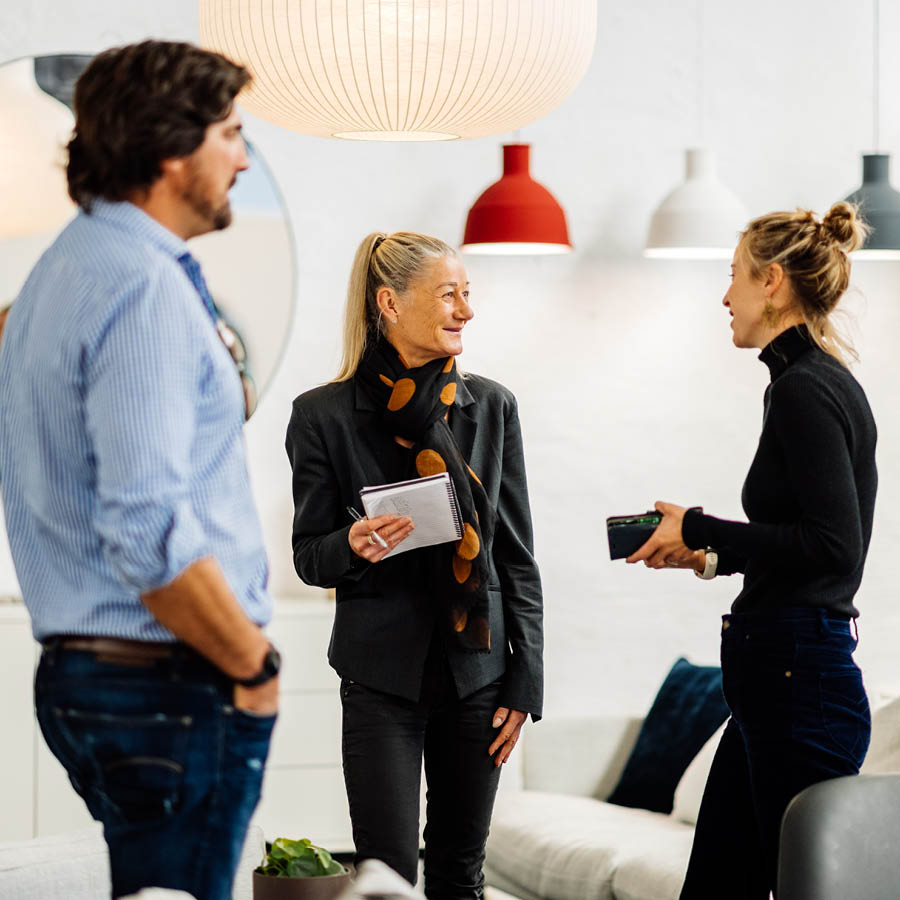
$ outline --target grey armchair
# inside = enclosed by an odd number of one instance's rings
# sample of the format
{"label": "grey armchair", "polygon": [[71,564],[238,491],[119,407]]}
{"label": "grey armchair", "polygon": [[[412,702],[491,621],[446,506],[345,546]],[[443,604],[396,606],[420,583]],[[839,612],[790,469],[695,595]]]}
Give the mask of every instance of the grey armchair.
{"label": "grey armchair", "polygon": [[900,774],[842,777],[816,784],[798,794],[787,808],[782,824],[778,879],[778,900],[899,900],[900,890]]}

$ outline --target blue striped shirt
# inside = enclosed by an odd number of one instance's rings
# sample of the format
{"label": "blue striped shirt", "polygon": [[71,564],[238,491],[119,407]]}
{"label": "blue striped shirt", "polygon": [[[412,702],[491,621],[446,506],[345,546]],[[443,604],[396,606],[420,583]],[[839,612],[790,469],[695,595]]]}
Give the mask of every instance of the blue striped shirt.
{"label": "blue striped shirt", "polygon": [[142,593],[167,584],[198,559],[214,556],[244,611],[260,625],[271,617],[271,600],[266,591],[268,571],[261,530],[250,489],[243,436],[244,400],[236,369],[193,285],[177,260],[188,249],[185,242],[132,204],[97,201],[90,215],[80,211],[36,264],[9,314],[0,354],[0,467],[4,507],[12,556],[36,639],[55,633],[107,635],[148,640],[170,640],[174,637],[154,619],[139,598]]}

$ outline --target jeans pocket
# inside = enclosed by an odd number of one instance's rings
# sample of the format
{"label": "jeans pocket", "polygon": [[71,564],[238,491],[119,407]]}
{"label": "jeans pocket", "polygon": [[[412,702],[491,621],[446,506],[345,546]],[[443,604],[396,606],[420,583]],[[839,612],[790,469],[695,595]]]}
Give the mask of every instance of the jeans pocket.
{"label": "jeans pocket", "polygon": [[124,823],[145,822],[174,815],[182,805],[189,742],[194,720],[191,715],[172,715],[164,713],[127,715],[56,706],[51,713],[56,724],[60,758],[94,815],[106,821],[110,817]]}
{"label": "jeans pocket", "polygon": [[869,743],[871,728],[870,708],[859,671],[842,673],[822,673],[819,679],[819,699],[824,731],[835,746],[859,767],[863,762]]}
{"label": "jeans pocket", "polygon": [[245,721],[259,723],[264,725],[273,726],[277,719],[277,713],[265,714],[257,713],[253,711],[238,707],[233,707],[236,718],[239,719],[243,718]]}

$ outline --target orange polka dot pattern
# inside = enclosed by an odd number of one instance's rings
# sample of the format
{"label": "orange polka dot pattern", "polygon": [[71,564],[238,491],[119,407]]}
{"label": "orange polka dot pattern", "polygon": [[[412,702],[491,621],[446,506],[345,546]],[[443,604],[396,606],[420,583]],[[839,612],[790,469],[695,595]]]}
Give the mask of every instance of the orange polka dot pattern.
{"label": "orange polka dot pattern", "polygon": [[477,556],[480,549],[480,542],[476,529],[470,524],[466,523],[462,539],[457,544],[457,555],[463,559],[471,561]]}
{"label": "orange polka dot pattern", "polygon": [[404,407],[414,395],[416,388],[415,382],[409,378],[401,378],[395,383],[387,405],[388,410],[394,412]]}
{"label": "orange polka dot pattern", "polygon": [[435,475],[447,471],[447,466],[442,456],[436,451],[430,449],[426,449],[419,452],[416,457],[416,470],[420,477],[425,477]]}
{"label": "orange polka dot pattern", "polygon": [[470,650],[485,651],[490,649],[489,603],[487,589],[490,567],[486,548],[490,546],[496,516],[481,480],[460,452],[447,416],[463,387],[456,372],[454,357],[413,368],[386,342],[380,342],[361,364],[360,373],[381,399],[385,425],[393,429],[389,433],[401,436],[413,444],[415,472],[422,478],[448,472],[452,477],[463,515],[463,534],[457,542],[445,544],[442,552],[435,556],[435,594],[445,600],[448,625],[457,636],[462,646]]}

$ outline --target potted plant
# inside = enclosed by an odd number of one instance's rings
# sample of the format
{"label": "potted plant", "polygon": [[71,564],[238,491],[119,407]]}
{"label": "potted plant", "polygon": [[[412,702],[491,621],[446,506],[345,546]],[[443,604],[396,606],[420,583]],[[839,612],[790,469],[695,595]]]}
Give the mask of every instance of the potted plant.
{"label": "potted plant", "polygon": [[350,871],[332,858],[328,851],[313,844],[307,838],[297,841],[279,837],[273,843],[263,862],[253,873],[253,900],[333,900],[349,885]]}

